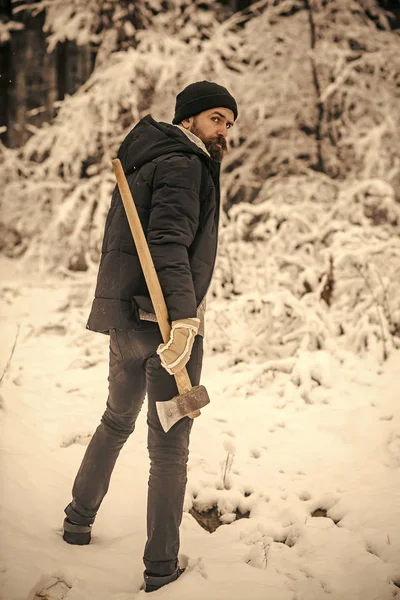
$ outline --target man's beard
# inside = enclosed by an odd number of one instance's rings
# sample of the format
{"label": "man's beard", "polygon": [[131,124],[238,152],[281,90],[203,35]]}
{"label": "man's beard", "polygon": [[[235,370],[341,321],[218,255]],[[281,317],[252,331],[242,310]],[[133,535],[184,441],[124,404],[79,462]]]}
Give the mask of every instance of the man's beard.
{"label": "man's beard", "polygon": [[227,150],[227,144],[225,138],[222,136],[218,136],[210,140],[206,139],[201,129],[197,125],[196,120],[194,120],[193,124],[190,131],[202,140],[206,147],[212,159],[221,162]]}

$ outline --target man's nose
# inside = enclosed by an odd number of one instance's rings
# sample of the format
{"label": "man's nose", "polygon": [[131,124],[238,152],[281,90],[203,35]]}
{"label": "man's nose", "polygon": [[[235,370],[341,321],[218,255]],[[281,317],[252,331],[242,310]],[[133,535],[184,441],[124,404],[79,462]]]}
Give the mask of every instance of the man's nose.
{"label": "man's nose", "polygon": [[225,138],[229,137],[228,136],[228,130],[226,126],[224,125],[219,125],[218,129],[217,130],[217,134]]}

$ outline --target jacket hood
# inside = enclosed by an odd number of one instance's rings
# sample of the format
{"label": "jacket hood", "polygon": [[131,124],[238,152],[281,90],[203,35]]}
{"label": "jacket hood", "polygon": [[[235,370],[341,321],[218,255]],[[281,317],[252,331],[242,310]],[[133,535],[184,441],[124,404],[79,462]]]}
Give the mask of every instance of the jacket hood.
{"label": "jacket hood", "polygon": [[215,162],[200,148],[194,143],[177,127],[167,123],[155,121],[149,114],[137,123],[135,127],[130,131],[122,143],[118,152],[118,156],[127,175],[144,164],[162,155],[175,152],[192,154],[196,154],[210,166],[210,161]]}

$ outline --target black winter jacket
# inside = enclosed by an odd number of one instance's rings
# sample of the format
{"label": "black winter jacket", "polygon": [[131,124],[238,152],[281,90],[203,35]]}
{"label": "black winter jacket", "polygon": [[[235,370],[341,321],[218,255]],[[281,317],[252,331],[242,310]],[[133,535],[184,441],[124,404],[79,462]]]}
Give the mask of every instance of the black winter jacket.
{"label": "black winter jacket", "polygon": [[[196,316],[196,309],[205,295],[210,284],[216,258],[220,201],[219,185],[220,163],[212,159],[175,126],[155,121],[149,114],[133,128],[122,143],[118,153],[134,199],[164,295],[169,315],[171,321]],[[138,316],[138,308],[154,313],[118,188],[115,185],[106,222],[95,295],[87,325],[88,329],[99,332],[108,333],[110,329],[140,329],[143,325]]]}

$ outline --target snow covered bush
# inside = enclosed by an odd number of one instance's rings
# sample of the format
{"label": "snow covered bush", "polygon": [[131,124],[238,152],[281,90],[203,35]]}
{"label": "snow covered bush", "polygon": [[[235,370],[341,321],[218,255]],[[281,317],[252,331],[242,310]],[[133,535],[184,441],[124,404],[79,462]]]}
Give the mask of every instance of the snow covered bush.
{"label": "snow covered bush", "polygon": [[316,174],[312,177],[287,177],[284,187],[277,181],[265,185],[258,204],[241,203],[230,210],[228,222],[222,231],[220,253],[211,294],[214,300],[210,305],[207,327],[212,337],[212,350],[232,353],[234,361],[284,359],[304,350],[326,350],[336,353],[336,338],[342,336],[350,348],[360,353],[371,351],[383,361],[394,347],[400,347],[400,206],[389,183],[378,179],[330,184],[325,178]]}

